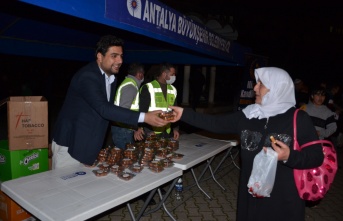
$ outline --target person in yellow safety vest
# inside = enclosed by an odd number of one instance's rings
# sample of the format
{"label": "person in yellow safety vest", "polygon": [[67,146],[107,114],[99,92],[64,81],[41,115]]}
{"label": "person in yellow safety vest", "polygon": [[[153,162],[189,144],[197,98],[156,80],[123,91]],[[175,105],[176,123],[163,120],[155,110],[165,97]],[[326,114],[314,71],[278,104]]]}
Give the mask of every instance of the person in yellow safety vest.
{"label": "person in yellow safety vest", "polygon": [[[167,111],[169,106],[173,106],[176,102],[177,92],[176,88],[172,85],[176,79],[176,68],[172,65],[168,63],[164,63],[159,65],[159,71],[154,74],[154,80],[142,86],[140,90],[139,101],[139,111],[147,111],[160,110]],[[159,137],[170,138],[177,140],[179,137],[179,129],[177,124],[168,124],[163,127],[151,127],[148,125],[144,125],[144,135],[148,136],[154,134]],[[143,139],[143,134],[135,134],[135,139]]]}
{"label": "person in yellow safety vest", "polygon": [[[131,63],[128,68],[128,74],[126,78],[122,82],[118,88],[115,97],[114,104],[121,107],[133,110],[134,111],[139,111],[139,89],[141,84],[144,80],[144,66],[138,63]],[[112,122],[111,131],[112,135],[112,139],[115,146],[122,149],[125,149],[127,143],[134,143],[134,131],[138,129],[130,125],[126,125],[122,123]],[[143,129],[138,128],[139,131]]]}

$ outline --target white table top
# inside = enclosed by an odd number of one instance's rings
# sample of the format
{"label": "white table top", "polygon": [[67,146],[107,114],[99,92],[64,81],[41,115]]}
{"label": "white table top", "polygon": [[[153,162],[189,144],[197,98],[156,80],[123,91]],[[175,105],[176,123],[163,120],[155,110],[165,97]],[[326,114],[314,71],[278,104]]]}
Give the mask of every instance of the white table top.
{"label": "white table top", "polygon": [[[122,180],[112,173],[104,177],[96,177],[92,171],[95,168],[87,168],[80,164],[80,166],[68,167],[41,173],[4,182],[1,185],[1,190],[28,211],[39,219],[46,221],[51,220],[56,221],[85,220],[137,197],[174,179],[182,175],[182,170],[174,167],[166,169],[159,173],[155,173],[145,168],[138,174],[129,181]],[[76,172],[85,172],[85,175],[75,175]]]}
{"label": "white table top", "polygon": [[226,149],[232,146],[236,146],[238,141],[230,140],[222,140],[214,139],[195,134],[186,134],[180,136],[179,149],[175,152],[183,154],[183,158],[178,160],[174,159],[174,166],[183,170],[186,170],[212,157]]}

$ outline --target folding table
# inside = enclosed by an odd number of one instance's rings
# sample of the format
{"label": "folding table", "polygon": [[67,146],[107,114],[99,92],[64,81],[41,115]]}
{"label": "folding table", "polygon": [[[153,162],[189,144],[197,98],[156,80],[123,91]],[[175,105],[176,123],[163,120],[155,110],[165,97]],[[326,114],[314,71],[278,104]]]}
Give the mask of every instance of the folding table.
{"label": "folding table", "polygon": [[[183,154],[183,158],[179,160],[175,160],[174,167],[180,168],[184,171],[190,169],[195,182],[200,191],[204,193],[210,200],[212,197],[202,189],[199,182],[207,170],[209,169],[212,178],[221,188],[225,190],[225,189],[216,179],[212,169],[211,164],[216,155],[238,143],[234,140],[230,141],[226,141],[215,139],[210,138],[195,134],[186,134],[181,136],[180,135],[179,148],[176,152]],[[200,163],[206,161],[207,163],[201,174],[196,178],[193,167]]]}
{"label": "folding table", "polygon": [[147,206],[148,202],[141,208],[142,212],[135,218],[130,207],[129,200],[133,199],[149,191],[155,192],[158,187],[170,181],[176,180],[176,178],[182,175],[182,170],[176,167],[168,168],[159,173],[155,173],[145,168],[129,181],[123,180],[112,174],[102,177],[95,176],[92,168],[88,168],[80,164],[79,166],[67,167],[49,171],[4,182],[1,185],[1,190],[34,216],[41,220],[62,221],[85,220],[124,203],[128,206],[132,220],[139,220]]}

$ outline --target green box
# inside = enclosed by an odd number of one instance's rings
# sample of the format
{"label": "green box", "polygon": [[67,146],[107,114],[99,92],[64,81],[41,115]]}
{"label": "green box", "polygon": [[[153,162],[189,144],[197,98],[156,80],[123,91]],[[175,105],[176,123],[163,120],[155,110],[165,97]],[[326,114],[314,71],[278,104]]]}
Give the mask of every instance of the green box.
{"label": "green box", "polygon": [[9,150],[8,144],[8,140],[0,140],[0,181],[3,182],[9,180],[42,172],[48,171],[48,148],[39,149],[23,150]]}

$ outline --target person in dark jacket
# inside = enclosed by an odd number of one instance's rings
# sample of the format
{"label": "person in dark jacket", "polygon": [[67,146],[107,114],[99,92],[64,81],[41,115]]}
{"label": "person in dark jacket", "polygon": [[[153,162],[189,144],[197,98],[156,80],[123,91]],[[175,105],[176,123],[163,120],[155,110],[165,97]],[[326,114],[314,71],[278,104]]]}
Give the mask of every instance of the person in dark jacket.
{"label": "person in dark jacket", "polygon": [[316,129],[319,139],[330,139],[330,136],[334,134],[337,130],[337,126],[335,117],[335,113],[330,110],[324,103],[326,95],[326,91],[325,88],[320,87],[316,87],[311,91],[310,101],[306,104],[301,107],[301,109],[307,112],[311,118]]}
{"label": "person in dark jacket", "polygon": [[136,125],[140,122],[144,122],[156,126],[165,126],[168,122],[158,117],[159,111],[146,113],[133,111],[114,105],[113,101],[116,88],[116,79],[114,75],[118,73],[123,61],[123,42],[121,39],[111,35],[107,35],[102,37],[97,44],[95,53],[96,61],[90,63],[82,68],[73,76],[63,105],[56,122],[53,134],[52,150],[53,152],[53,168],[58,168],[70,165],[75,165],[81,163],[88,165],[92,165],[95,161],[102,147],[110,121],[114,121],[132,125]]}
{"label": "person in dark jacket", "polygon": [[[241,111],[225,115],[209,115],[197,113],[189,109],[184,109],[180,107],[170,107],[174,110],[175,116],[174,121],[181,120],[194,126],[216,133],[233,133],[240,134],[241,138],[241,165],[240,182],[238,195],[237,218],[238,221],[305,221],[305,201],[300,198],[296,186],[293,175],[293,169],[305,169],[317,167],[322,164],[324,157],[321,145],[314,145],[299,151],[293,150],[293,119],[295,108],[294,84],[287,72],[281,69],[273,67],[255,69],[256,86],[254,88],[256,97],[255,104],[250,105]],[[278,156],[278,162],[276,172],[275,182],[270,197],[257,198],[250,194],[247,186],[252,170],[254,158],[261,151],[263,147],[272,147]],[[316,131],[308,114],[303,111],[299,111],[297,118],[297,137],[300,145],[311,141],[318,140]],[[272,135],[279,138],[275,143],[271,143],[269,137]]]}

